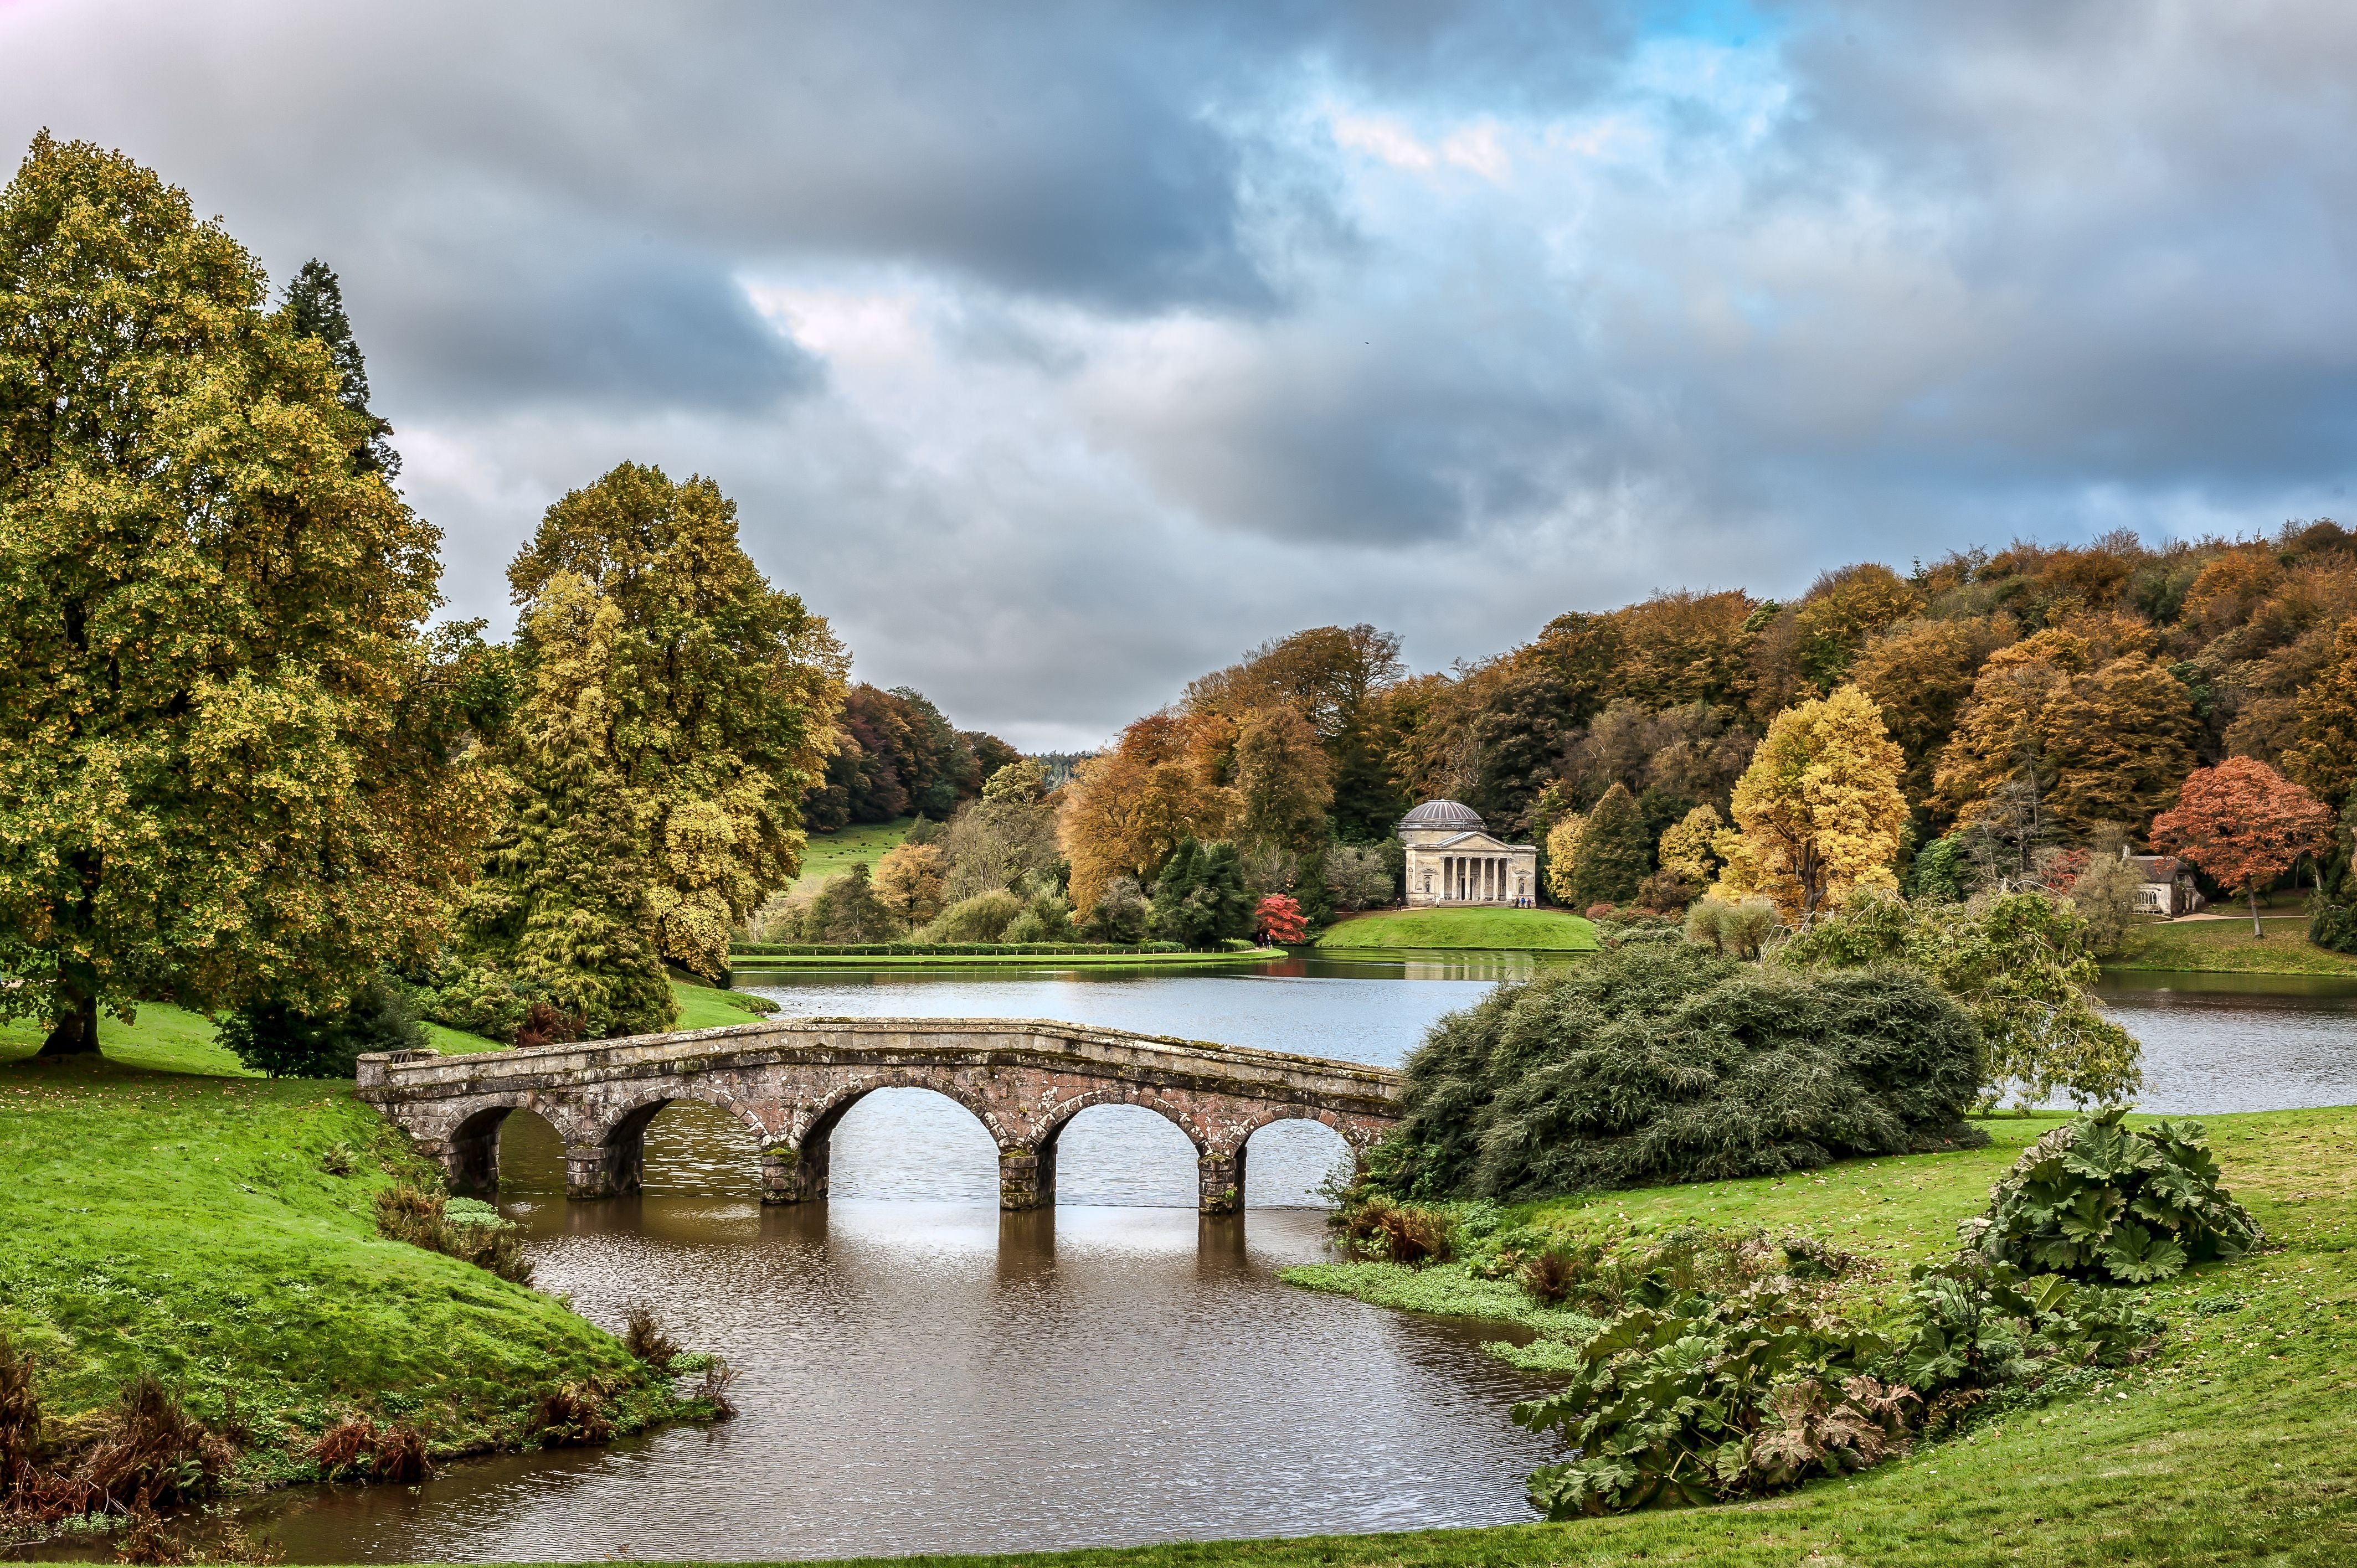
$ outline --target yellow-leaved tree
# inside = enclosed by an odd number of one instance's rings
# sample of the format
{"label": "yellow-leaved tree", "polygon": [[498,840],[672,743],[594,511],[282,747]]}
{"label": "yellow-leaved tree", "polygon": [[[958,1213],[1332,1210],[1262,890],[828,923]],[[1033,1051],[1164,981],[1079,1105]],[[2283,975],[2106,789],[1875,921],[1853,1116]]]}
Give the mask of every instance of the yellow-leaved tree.
{"label": "yellow-leaved tree", "polygon": [[1574,880],[1576,864],[1586,826],[1586,816],[1577,812],[1570,812],[1559,818],[1546,834],[1545,844],[1547,854],[1546,879],[1549,891],[1558,903],[1569,906],[1575,899]]}
{"label": "yellow-leaved tree", "polygon": [[1844,685],[1826,697],[1805,702],[1778,713],[1732,795],[1733,827],[1717,833],[1715,847],[1725,864],[1713,894],[1731,903],[1756,894],[1772,898],[1788,922],[1798,923],[1835,905],[1855,887],[1896,888],[1892,869],[1908,809],[1897,785],[1905,757],[1887,735],[1878,705],[1855,685]]}

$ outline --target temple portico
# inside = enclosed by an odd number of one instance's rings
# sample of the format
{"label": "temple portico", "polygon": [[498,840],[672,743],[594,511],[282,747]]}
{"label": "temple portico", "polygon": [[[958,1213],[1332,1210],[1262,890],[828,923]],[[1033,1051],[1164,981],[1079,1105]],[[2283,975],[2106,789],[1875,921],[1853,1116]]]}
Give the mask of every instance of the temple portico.
{"label": "temple portico", "polygon": [[1527,906],[1537,902],[1536,846],[1509,843],[1489,833],[1478,813],[1454,800],[1433,800],[1415,807],[1400,821],[1397,831],[1405,846],[1406,902],[1410,907],[1462,904]]}

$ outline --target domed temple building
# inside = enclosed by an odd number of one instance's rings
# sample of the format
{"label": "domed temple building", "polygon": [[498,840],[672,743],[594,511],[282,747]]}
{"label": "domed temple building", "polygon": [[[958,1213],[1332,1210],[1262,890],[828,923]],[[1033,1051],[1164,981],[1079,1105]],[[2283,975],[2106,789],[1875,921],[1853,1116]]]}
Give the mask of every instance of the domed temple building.
{"label": "domed temple building", "polygon": [[1489,833],[1479,813],[1454,800],[1429,800],[1415,807],[1398,822],[1397,832],[1405,845],[1405,903],[1412,907],[1463,904],[1530,905],[1537,901],[1536,846],[1509,843]]}

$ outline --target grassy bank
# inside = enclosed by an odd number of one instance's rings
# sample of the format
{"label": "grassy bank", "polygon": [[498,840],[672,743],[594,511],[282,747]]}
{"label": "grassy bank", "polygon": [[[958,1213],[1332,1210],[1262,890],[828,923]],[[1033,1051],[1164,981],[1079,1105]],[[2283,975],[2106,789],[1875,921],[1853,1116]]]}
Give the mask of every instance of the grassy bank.
{"label": "grassy bank", "polygon": [[1580,917],[1547,908],[1470,908],[1383,910],[1340,920],[1319,938],[1319,949],[1380,949],[1593,950],[1598,946],[1592,923]]}
{"label": "grassy bank", "polygon": [[912,816],[884,824],[852,825],[831,832],[809,834],[799,876],[791,891],[813,892],[828,878],[861,864],[871,865],[904,840],[915,820]]}
{"label": "grassy bank", "polygon": [[2231,972],[2326,975],[2357,977],[2357,956],[2331,952],[2307,940],[2305,914],[2263,915],[2264,939],[2254,939],[2248,917],[2233,919],[2142,923],[2130,928],[2119,955],[2104,962],[2107,969],[2185,972]]}
{"label": "grassy bank", "polygon": [[[104,1406],[137,1374],[154,1372],[207,1422],[242,1434],[250,1480],[307,1475],[298,1451],[327,1424],[353,1411],[414,1423],[443,1452],[533,1443],[532,1409],[558,1385],[601,1378],[621,1392],[616,1413],[628,1427],[668,1412],[668,1391],[651,1387],[617,1341],[552,1299],[458,1261],[376,1235],[373,1196],[396,1182],[439,1185],[398,1133],[339,1082],[256,1078],[203,1069],[200,1047],[185,1039],[157,1047],[114,1040],[105,1059],[17,1060],[0,1067],[0,1326],[38,1359],[38,1386],[52,1418]],[[142,1009],[142,1028],[153,1037],[186,1032],[161,1009]],[[132,1063],[173,1049],[192,1064],[172,1071]]]}

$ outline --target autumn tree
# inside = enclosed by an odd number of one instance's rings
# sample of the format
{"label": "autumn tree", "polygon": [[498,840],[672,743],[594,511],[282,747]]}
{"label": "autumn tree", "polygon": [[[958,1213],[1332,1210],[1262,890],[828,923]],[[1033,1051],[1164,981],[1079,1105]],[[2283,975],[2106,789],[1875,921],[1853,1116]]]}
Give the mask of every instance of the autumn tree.
{"label": "autumn tree", "polygon": [[984,782],[981,799],[991,803],[1030,805],[1039,803],[1046,797],[1046,771],[1038,761],[1019,757],[994,771]]}
{"label": "autumn tree", "polygon": [[1804,920],[1857,886],[1895,888],[1894,864],[1908,810],[1896,784],[1904,758],[1886,734],[1876,704],[1855,686],[1844,685],[1825,698],[1810,700],[1776,715],[1732,797],[1732,828],[1718,834],[1715,847],[1725,864],[1713,895],[1730,904],[1755,894],[1770,897],[1790,923]]}
{"label": "autumn tree", "polygon": [[1545,864],[1544,877],[1549,893],[1559,904],[1585,908],[1577,899],[1577,867],[1587,819],[1581,814],[1574,812],[1562,814],[1549,830],[1544,840]]}
{"label": "autumn tree", "polygon": [[645,897],[654,941],[665,959],[715,980],[726,974],[728,930],[797,874],[804,842],[799,801],[823,775],[843,697],[845,658],[824,620],[766,581],[738,544],[735,507],[708,478],[673,483],[658,469],[624,462],[595,483],[558,499],[508,571],[514,598],[526,616],[520,646],[526,666],[577,653],[559,641],[597,620],[572,614],[543,621],[533,613],[564,578],[619,617],[597,678],[606,682],[607,727],[588,737],[610,766],[642,844],[651,881]]}
{"label": "autumn tree", "polygon": [[875,895],[901,922],[913,927],[928,922],[943,908],[948,862],[940,845],[903,843],[886,852],[877,861],[871,878]]}
{"label": "autumn tree", "polygon": [[1622,904],[1631,901],[1652,867],[1652,842],[1636,800],[1624,784],[1615,783],[1586,819],[1574,855],[1568,881],[1571,907],[1583,909],[1597,903]]}
{"label": "autumn tree", "polygon": [[1191,838],[1215,838],[1225,832],[1234,811],[1233,794],[1217,780],[1216,759],[1223,720],[1165,711],[1134,721],[1109,752],[1081,763],[1063,792],[1057,831],[1071,867],[1069,891],[1076,909],[1092,910],[1115,876],[1128,875],[1142,885],[1153,882],[1180,841]]}
{"label": "autumn tree", "polygon": [[1682,820],[1666,830],[1658,840],[1657,861],[1662,869],[1674,871],[1697,886],[1705,886],[1715,881],[1719,863],[1713,844],[1724,823],[1715,807],[1706,804],[1694,807]]}
{"label": "autumn tree", "polygon": [[464,877],[486,822],[479,775],[463,758],[467,717],[421,628],[436,607],[437,532],[403,503],[371,455],[377,426],[351,405],[334,354],[284,310],[269,312],[263,269],[223,230],[195,219],[185,194],[119,155],[40,134],[0,199],[0,1014],[46,1020],[45,1055],[95,1051],[101,1008],[128,1019],[138,999],[167,997],[205,1011],[272,1002],[317,1015],[336,1012],[389,961],[421,959],[439,945],[448,897]]}
{"label": "autumn tree", "polygon": [[2329,659],[2315,679],[2298,693],[2299,741],[2285,757],[2285,771],[2326,801],[2347,803],[2357,795],[2357,618],[2341,621],[2335,630]]}
{"label": "autumn tree", "polygon": [[1240,845],[1248,849],[1266,847],[1300,852],[1326,839],[1326,809],[1332,797],[1331,763],[1305,716],[1292,706],[1281,705],[1250,711],[1241,722],[1235,748],[1234,784],[1238,805],[1235,830]]}
{"label": "autumn tree", "polygon": [[1869,641],[1851,667],[1851,679],[1878,703],[1889,736],[1908,759],[1901,789],[1918,801],[1931,795],[1935,765],[1973,692],[1975,677],[1990,654],[2016,639],[2010,618],[1992,617],[1951,620],[1922,619],[1905,623]]}
{"label": "autumn tree", "polygon": [[1285,946],[1300,944],[1306,940],[1308,929],[1299,902],[1288,895],[1275,894],[1264,897],[1258,900],[1255,912],[1256,926],[1264,944]]}
{"label": "autumn tree", "polygon": [[2288,871],[2302,854],[2323,854],[2332,846],[2333,814],[2308,791],[2265,763],[2247,757],[2228,757],[2214,768],[2197,769],[2184,782],[2178,805],[2153,821],[2151,837],[2155,845],[2185,859],[2232,894],[2248,897],[2255,940],[2263,937],[2255,894]]}
{"label": "autumn tree", "polygon": [[1869,563],[1846,567],[1821,577],[1799,606],[1793,623],[1793,657],[1798,671],[1824,690],[1846,677],[1853,660],[1868,637],[1910,616],[1921,607],[1922,600],[1914,588],[1885,566]]}
{"label": "autumn tree", "polygon": [[1933,799],[1955,818],[1971,822],[2011,791],[2028,790],[2043,817],[2061,832],[2083,837],[2103,822],[2139,825],[2169,802],[2192,759],[2196,725],[2184,684],[2141,650],[2098,660],[2104,649],[2076,631],[2052,628],[1992,655],[1977,679],[1963,721],[1938,764]]}

